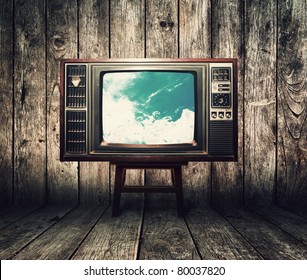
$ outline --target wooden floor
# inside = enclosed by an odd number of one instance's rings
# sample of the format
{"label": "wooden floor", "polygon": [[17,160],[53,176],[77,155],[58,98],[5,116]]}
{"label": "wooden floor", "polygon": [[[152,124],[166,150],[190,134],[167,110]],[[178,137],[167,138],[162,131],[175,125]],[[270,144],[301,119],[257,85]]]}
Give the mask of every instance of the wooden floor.
{"label": "wooden floor", "polygon": [[47,206],[42,208],[4,209],[0,210],[0,259],[139,259],[246,259],[307,259],[307,216],[292,213],[286,210],[276,207],[253,209],[236,209],[226,210],[221,213],[212,208],[196,209],[187,210],[185,216],[181,218],[177,216],[176,210],[174,206],[164,207],[151,206],[150,200],[143,200],[138,196],[128,199],[123,197],[120,215],[115,218],[111,216],[111,207],[100,208]]}

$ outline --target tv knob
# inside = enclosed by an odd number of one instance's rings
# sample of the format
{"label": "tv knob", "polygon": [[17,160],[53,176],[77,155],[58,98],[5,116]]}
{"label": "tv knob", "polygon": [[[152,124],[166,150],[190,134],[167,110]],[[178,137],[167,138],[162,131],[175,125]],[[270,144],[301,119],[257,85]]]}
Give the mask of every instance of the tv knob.
{"label": "tv knob", "polygon": [[217,113],[216,112],[212,112],[211,117],[215,119],[216,117],[217,119]]}
{"label": "tv knob", "polygon": [[218,100],[219,105],[220,104],[223,104],[224,102],[224,98],[222,97],[221,96]]}
{"label": "tv knob", "polygon": [[219,118],[223,119],[224,117],[224,113],[220,112],[222,113],[219,113]]}
{"label": "tv knob", "polygon": [[231,113],[229,112],[226,113],[226,118],[229,118],[227,119],[231,118]]}

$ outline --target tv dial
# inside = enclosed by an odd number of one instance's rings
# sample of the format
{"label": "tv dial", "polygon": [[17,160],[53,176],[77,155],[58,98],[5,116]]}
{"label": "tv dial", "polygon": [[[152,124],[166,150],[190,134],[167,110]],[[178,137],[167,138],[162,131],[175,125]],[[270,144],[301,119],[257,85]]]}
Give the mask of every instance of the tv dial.
{"label": "tv dial", "polygon": [[213,93],[212,107],[230,107],[230,93]]}
{"label": "tv dial", "polygon": [[221,96],[218,100],[219,105],[220,104],[224,104],[225,103],[225,99],[222,97]]}

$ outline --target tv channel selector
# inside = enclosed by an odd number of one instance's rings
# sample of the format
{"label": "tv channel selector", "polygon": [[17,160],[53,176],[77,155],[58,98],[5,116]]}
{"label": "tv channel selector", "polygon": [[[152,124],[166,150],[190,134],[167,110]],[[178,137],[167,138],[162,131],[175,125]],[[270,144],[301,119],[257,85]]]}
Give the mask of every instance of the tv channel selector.
{"label": "tv channel selector", "polygon": [[211,84],[210,91],[211,89],[210,98],[211,98],[210,105],[211,110],[210,117],[211,120],[232,120],[233,115],[232,112],[232,65],[220,65],[216,64],[211,67],[211,81],[210,86]]}
{"label": "tv channel selector", "polygon": [[230,107],[230,93],[222,93],[224,94],[217,93],[213,93],[212,107]]}

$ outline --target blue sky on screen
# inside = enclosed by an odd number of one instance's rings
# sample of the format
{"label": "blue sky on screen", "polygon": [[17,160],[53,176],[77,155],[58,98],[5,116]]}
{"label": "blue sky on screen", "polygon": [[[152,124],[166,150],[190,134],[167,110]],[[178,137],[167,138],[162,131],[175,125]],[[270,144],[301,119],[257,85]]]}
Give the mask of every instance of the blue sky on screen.
{"label": "blue sky on screen", "polygon": [[193,74],[186,72],[178,72],[140,71],[138,72],[114,72],[106,73],[103,77],[103,137],[105,142],[112,143],[139,144],[167,144],[190,143],[194,140],[194,78]]}

